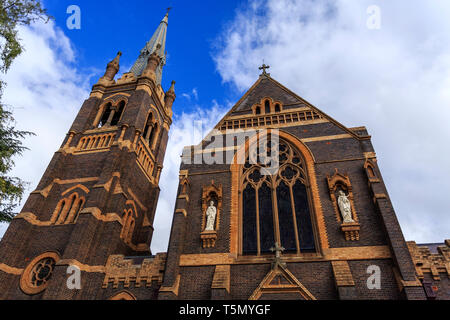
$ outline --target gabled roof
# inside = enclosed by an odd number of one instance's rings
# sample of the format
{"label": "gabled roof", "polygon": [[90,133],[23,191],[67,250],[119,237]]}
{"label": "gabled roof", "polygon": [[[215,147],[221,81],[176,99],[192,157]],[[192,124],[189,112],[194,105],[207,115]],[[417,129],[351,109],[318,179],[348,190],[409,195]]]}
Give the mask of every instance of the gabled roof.
{"label": "gabled roof", "polygon": [[370,139],[370,136],[365,136],[363,137],[357,134],[355,129],[362,129],[360,128],[350,129],[310,103],[274,79],[268,74],[262,74],[256,82],[252,86],[219,122],[215,127],[217,131],[227,119],[234,114],[238,114],[247,111],[251,110],[252,105],[258,102],[265,97],[271,97],[275,99],[279,98],[270,95],[282,92],[284,93],[283,102],[285,104],[297,104],[305,106],[318,113],[325,119],[334,124],[356,139],[360,140],[363,139]]}

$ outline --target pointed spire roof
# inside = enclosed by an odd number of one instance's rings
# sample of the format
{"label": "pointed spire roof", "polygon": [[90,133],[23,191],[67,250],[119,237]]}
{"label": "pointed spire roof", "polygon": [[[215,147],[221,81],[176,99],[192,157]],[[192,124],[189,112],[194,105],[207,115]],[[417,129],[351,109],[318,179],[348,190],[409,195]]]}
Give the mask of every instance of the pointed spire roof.
{"label": "pointed spire roof", "polygon": [[158,54],[161,59],[161,62],[156,71],[156,76],[157,84],[161,84],[162,73],[162,69],[166,62],[165,48],[168,23],[169,8],[166,14],[160,23],[157,29],[150,40],[147,42],[146,46],[142,49],[138,58],[130,70],[136,77],[140,76],[145,69],[146,68],[149,56],[154,52]]}

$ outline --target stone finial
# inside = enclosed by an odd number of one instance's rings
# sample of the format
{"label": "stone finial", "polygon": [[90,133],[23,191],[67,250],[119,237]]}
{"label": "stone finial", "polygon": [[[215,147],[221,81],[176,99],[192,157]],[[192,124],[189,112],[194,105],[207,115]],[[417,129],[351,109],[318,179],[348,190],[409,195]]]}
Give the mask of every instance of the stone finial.
{"label": "stone finial", "polygon": [[114,82],[114,78],[119,70],[120,68],[120,58],[122,54],[123,53],[119,51],[114,59],[107,64],[106,70],[104,76],[99,80],[99,84],[103,84],[106,85],[110,84]]}
{"label": "stone finial", "polygon": [[153,80],[154,81],[156,81],[156,71],[161,62],[161,58],[158,53],[160,47],[159,43],[155,51],[149,56],[146,67],[142,74],[143,77],[147,77]]}
{"label": "stone finial", "polygon": [[118,67],[119,67],[120,59],[121,55],[122,57],[122,53],[123,52],[119,51],[116,56],[110,63],[111,64],[113,64],[117,66]]}
{"label": "stone finial", "polygon": [[176,82],[174,81],[172,81],[171,86],[167,92],[166,91],[165,97],[164,99],[166,108],[170,109],[172,107],[174,100],[175,102],[176,96],[174,87]]}

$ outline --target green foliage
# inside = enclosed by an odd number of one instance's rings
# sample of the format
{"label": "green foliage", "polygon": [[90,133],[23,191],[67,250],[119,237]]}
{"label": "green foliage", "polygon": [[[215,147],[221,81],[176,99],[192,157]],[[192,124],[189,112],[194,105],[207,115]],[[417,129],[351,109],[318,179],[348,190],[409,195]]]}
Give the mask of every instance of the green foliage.
{"label": "green foliage", "polygon": [[23,48],[18,37],[17,27],[20,25],[27,25],[40,19],[48,21],[50,17],[39,1],[33,0],[0,0],[0,38],[2,38],[0,44],[0,71],[5,72],[9,69],[14,59],[22,53]]}
{"label": "green foliage", "polygon": [[[2,103],[2,94],[6,83],[0,80],[0,222],[7,222],[11,221],[15,214],[14,210],[22,198],[26,185],[21,179],[7,175],[14,166],[14,157],[22,155],[25,148],[20,140],[33,133],[25,131],[19,131],[14,128],[15,123],[12,113],[9,108]],[[49,16],[39,0],[0,0],[0,73],[7,73],[13,61],[23,52],[23,48],[18,37],[18,32],[17,27],[21,25],[28,25],[39,20],[48,21],[51,17]]]}
{"label": "green foliage", "polygon": [[[18,204],[21,200],[26,186],[25,182],[18,178],[8,176],[7,174],[14,166],[14,157],[22,155],[23,151],[27,149],[22,144],[21,139],[34,133],[16,130],[14,127],[15,122],[11,111],[7,110],[7,107],[0,102],[0,222],[9,222],[14,217],[15,213],[14,211]],[[1,96],[4,83],[0,81],[0,98]]]}

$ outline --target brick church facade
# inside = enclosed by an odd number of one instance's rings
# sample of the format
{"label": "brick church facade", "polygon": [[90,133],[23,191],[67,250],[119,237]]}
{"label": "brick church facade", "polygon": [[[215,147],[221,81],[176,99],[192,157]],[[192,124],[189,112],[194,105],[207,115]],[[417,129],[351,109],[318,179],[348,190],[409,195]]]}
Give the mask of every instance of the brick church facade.
{"label": "brick church facade", "polygon": [[[273,79],[263,65],[261,76],[199,145],[186,147],[183,154],[168,253],[154,255],[150,252],[155,212],[160,191],[159,184],[173,114],[172,107],[176,97],[173,84],[166,92],[161,88],[168,20],[167,14],[131,69],[116,80],[121,53],[107,65],[106,71],[82,106],[60,148],[55,154],[37,187],[30,195],[20,214],[13,220],[0,244],[0,300],[104,300],[231,299],[235,300],[258,299],[346,300],[351,299],[450,299],[450,240],[442,244],[422,245],[405,241],[380,172],[370,136],[365,127],[347,128]],[[79,270],[81,285],[75,289],[69,285],[72,272]]]}

